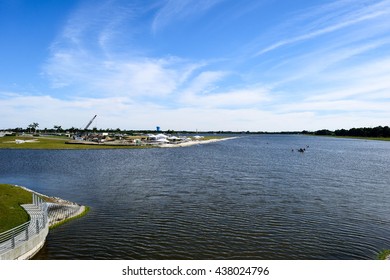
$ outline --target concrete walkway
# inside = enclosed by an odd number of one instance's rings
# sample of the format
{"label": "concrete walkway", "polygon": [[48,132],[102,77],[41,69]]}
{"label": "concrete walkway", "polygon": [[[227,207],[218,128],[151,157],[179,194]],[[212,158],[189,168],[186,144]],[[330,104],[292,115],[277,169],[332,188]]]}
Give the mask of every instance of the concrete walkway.
{"label": "concrete walkway", "polygon": [[29,259],[39,251],[44,244],[48,231],[47,207],[43,204],[38,205],[34,204],[25,204],[21,205],[26,211],[30,217],[30,221],[5,233],[9,236],[8,240],[0,244],[0,260],[25,259]]}

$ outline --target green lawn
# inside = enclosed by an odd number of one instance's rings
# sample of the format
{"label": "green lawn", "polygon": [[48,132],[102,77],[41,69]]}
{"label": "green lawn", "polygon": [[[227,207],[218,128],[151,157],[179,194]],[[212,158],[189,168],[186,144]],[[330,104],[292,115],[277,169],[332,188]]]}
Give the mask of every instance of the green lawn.
{"label": "green lawn", "polygon": [[390,141],[390,138],[380,137],[368,137],[350,136],[345,136],[327,135],[312,135],[308,134],[308,136],[315,136],[328,137],[339,138],[352,139],[369,140],[386,141]]}
{"label": "green lawn", "polygon": [[386,141],[390,141],[390,138],[378,137],[365,137],[349,136],[337,136],[335,137],[342,138],[358,139],[365,140],[371,140]]}
{"label": "green lawn", "polygon": [[[47,137],[15,136],[4,137],[0,138],[0,149],[97,149],[128,148],[139,148],[135,146],[113,146],[95,145],[73,144],[66,144],[70,139],[66,137]],[[27,141],[36,140],[33,142],[27,142],[19,144],[15,143],[15,139]]]}
{"label": "green lawn", "polygon": [[379,253],[377,258],[380,260],[386,260],[387,257],[390,256],[390,250],[384,250]]}
{"label": "green lawn", "polygon": [[22,224],[28,221],[29,217],[25,210],[19,205],[24,204],[32,203],[32,194],[24,189],[15,186],[4,184],[0,184],[0,233]]}

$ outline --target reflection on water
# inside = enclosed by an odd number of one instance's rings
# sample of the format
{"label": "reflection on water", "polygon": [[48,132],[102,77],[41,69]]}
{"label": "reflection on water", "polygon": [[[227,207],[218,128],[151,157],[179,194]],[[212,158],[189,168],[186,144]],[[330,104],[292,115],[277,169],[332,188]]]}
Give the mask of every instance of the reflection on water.
{"label": "reflection on water", "polygon": [[[317,137],[295,136],[245,136],[237,139],[210,144],[177,149],[44,151],[36,150],[0,150],[0,182],[24,185],[40,192],[91,206],[91,212],[85,217],[62,226],[50,232],[45,246],[35,258],[40,259],[367,259],[374,258],[377,252],[390,247],[390,195],[388,166],[390,166],[390,142],[336,139]],[[301,147],[307,148],[304,153],[296,152]]]}

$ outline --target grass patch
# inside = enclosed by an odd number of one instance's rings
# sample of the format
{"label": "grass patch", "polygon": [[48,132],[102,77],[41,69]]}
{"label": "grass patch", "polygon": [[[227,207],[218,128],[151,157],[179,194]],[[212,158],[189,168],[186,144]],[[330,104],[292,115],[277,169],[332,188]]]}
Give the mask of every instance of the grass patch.
{"label": "grass patch", "polygon": [[386,259],[390,254],[390,250],[383,250],[378,254],[377,259],[380,260],[386,260]]}
{"label": "grass patch", "polygon": [[368,140],[385,141],[390,141],[390,138],[380,137],[369,137],[351,136],[345,136],[327,135],[312,135],[314,136],[331,137],[336,138],[353,139]]}
{"label": "grass patch", "polygon": [[61,221],[49,227],[50,230],[54,229],[62,225],[75,219],[76,219],[80,218],[84,216],[90,211],[90,207],[86,206],[85,207],[85,208],[83,212],[78,215]]}
{"label": "grass patch", "polygon": [[344,137],[347,138],[351,138],[365,140],[370,140],[385,141],[390,141],[390,138],[378,137]]}
{"label": "grass patch", "polygon": [[218,136],[212,135],[214,136],[204,136],[204,137],[199,139],[199,141],[208,140],[221,139],[228,138],[225,136]]}
{"label": "grass patch", "polygon": [[19,205],[23,204],[27,204],[32,203],[32,196],[31,192],[25,190],[19,187],[14,186],[6,184],[0,184],[0,232],[3,232],[29,221],[29,216],[25,210]]}
{"label": "grass patch", "polygon": [[[32,193],[22,188],[15,186],[7,184],[0,184],[0,233],[4,232],[29,221],[29,216],[27,212],[19,205],[23,204],[32,204]],[[85,216],[90,210],[89,206],[85,206],[85,210],[80,214],[74,217],[69,218],[62,221],[51,226],[50,229],[56,228],[57,227],[72,220]],[[44,200],[48,202],[55,202],[51,198],[43,197]]]}
{"label": "grass patch", "polygon": [[[66,144],[70,139],[66,137],[47,137],[43,136],[39,137],[23,136],[9,136],[0,138],[0,149],[59,149],[63,150],[86,149],[118,149],[139,148],[139,146],[119,146],[97,145],[73,144]],[[15,143],[15,139],[27,141],[36,140],[33,142],[27,142],[19,144]]]}

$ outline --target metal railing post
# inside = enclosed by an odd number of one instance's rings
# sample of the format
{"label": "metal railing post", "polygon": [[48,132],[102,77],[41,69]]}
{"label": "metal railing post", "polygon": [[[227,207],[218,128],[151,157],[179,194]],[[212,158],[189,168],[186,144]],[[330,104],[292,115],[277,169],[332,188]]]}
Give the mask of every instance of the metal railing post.
{"label": "metal railing post", "polygon": [[39,222],[37,218],[36,221],[36,234],[39,234]]}
{"label": "metal railing post", "polygon": [[26,241],[30,240],[29,239],[29,237],[28,226],[25,231]]}
{"label": "metal railing post", "polygon": [[16,231],[12,230],[11,246],[13,248],[15,248],[15,232]]}

